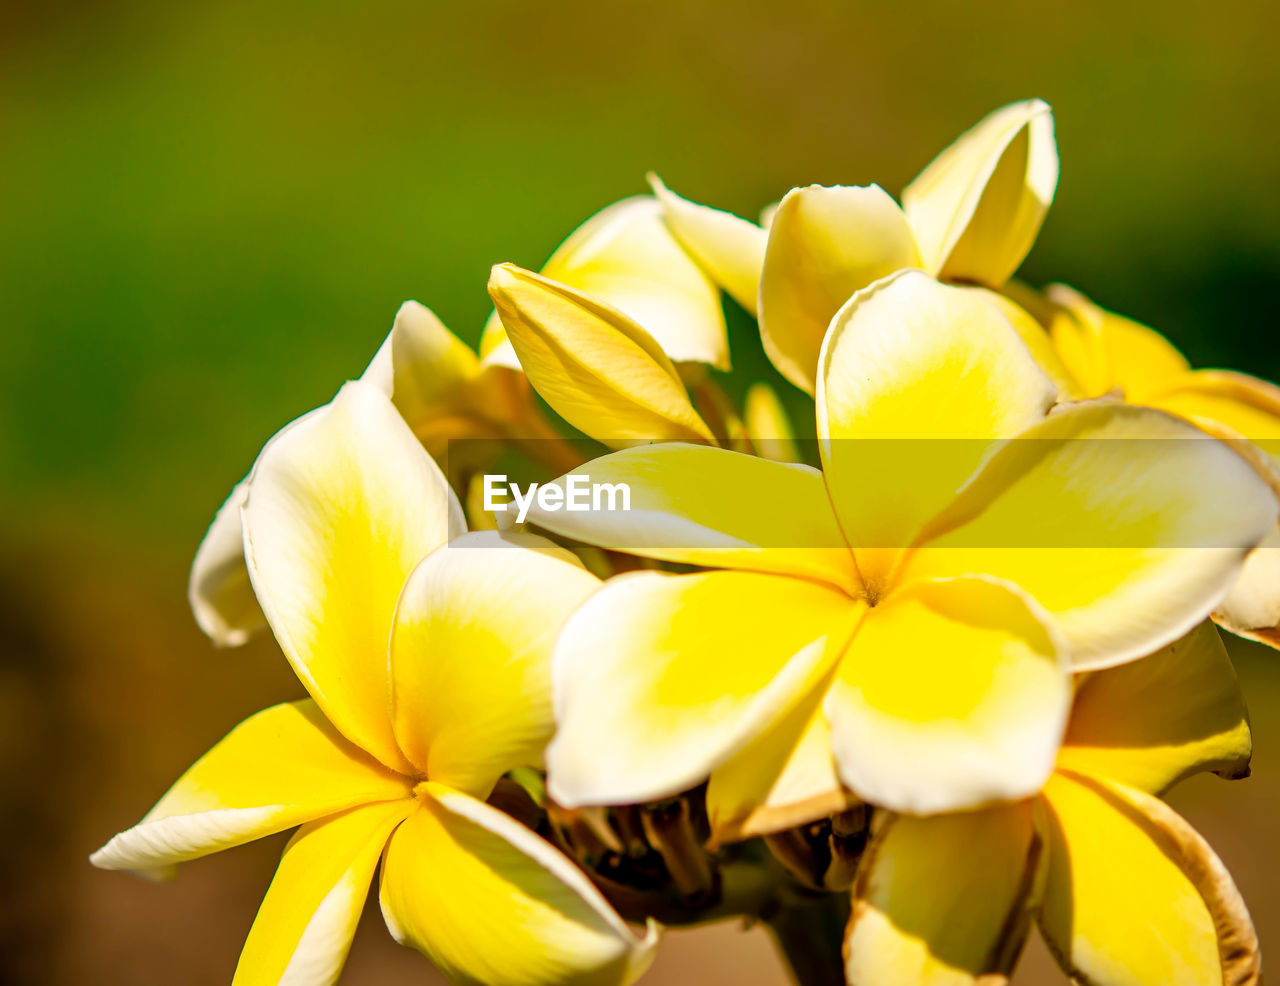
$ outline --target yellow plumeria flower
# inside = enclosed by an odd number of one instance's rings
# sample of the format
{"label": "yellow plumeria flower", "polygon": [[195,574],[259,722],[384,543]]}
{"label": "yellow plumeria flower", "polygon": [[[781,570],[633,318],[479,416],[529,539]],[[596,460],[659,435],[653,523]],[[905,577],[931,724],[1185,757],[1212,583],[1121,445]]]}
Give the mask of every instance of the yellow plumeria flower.
{"label": "yellow plumeria flower", "polygon": [[1241,896],[1211,848],[1158,796],[1183,777],[1208,769],[1238,777],[1247,772],[1251,743],[1245,708],[1230,661],[1213,625],[1204,623],[1185,638],[1144,659],[1083,678],[1054,774],[1036,799],[970,813],[922,818],[890,817],[879,828],[861,863],[844,951],[850,986],[966,986],[1005,982],[1022,949],[1033,914],[1052,953],[1073,981],[1100,986],[1248,986],[1262,982],[1258,941]]}
{"label": "yellow plumeria flower", "polygon": [[621,311],[562,283],[508,264],[494,266],[488,286],[509,341],[534,388],[561,417],[586,434],[614,448],[660,440],[715,441],[711,428],[695,409],[675,364],[651,333]]}
{"label": "yellow plumeria flower", "polygon": [[[542,277],[577,291],[616,310],[641,327],[668,359],[677,363],[704,364],[723,370],[729,369],[727,332],[717,287],[674,238],[664,222],[662,205],[652,196],[636,196],[617,202],[588,219],[554,252],[540,271]],[[487,322],[479,349],[486,363],[519,369],[522,365],[507,337],[508,332],[497,309]]]}
{"label": "yellow plumeria flower", "polygon": [[947,280],[999,288],[1017,268],[1032,246],[1057,187],[1058,163],[1051,110],[1042,100],[1013,103],[990,114],[948,147],[904,190],[901,208],[879,185],[793,188],[768,215],[767,229],[732,215],[684,200],[652,178],[672,231],[730,295],[759,319],[764,348],[780,372],[801,389],[814,393],[819,352],[831,317],[854,292],[899,269],[918,267]]}
{"label": "yellow plumeria flower", "polygon": [[245,944],[235,976],[236,984],[334,983],[340,971],[380,857],[382,912],[396,940],[425,952],[455,982],[496,984],[626,984],[644,967],[652,940],[639,940],[569,859],[485,800],[502,773],[520,764],[537,764],[552,726],[548,654],[559,623],[598,583],[571,556],[538,537],[483,532],[444,542],[465,528],[459,506],[444,477],[382,391],[366,381],[345,386],[332,403],[285,428],[266,446],[254,468],[242,512],[247,570],[267,621],[311,699],[272,707],[246,720],[193,766],[137,826],[115,837],[91,858],[110,869],[155,870],[297,826]]}
{"label": "yellow plumeria flower", "polygon": [[[383,390],[431,454],[441,456],[449,439],[513,437],[520,441],[535,440],[543,448],[554,434],[533,403],[526,380],[503,367],[483,367],[476,354],[446,328],[429,308],[410,300],[399,309],[391,331],[361,378]],[[241,481],[219,509],[193,560],[188,590],[189,601],[198,624],[217,646],[240,646],[265,623],[252,589],[244,562],[240,512],[246,497],[246,481]]]}
{"label": "yellow plumeria flower", "polygon": [[[1210,433],[1229,440],[1256,442],[1251,459],[1274,488],[1280,489],[1280,387],[1246,374],[1223,370],[1195,370],[1175,347],[1155,330],[1103,309],[1065,285],[1054,285],[1046,292],[1052,307],[1049,321],[1050,333],[1059,362],[1072,374],[1082,397],[1112,396],[1130,403],[1159,408],[1188,419]],[[1280,529],[1277,525],[1247,561],[1243,574],[1214,616],[1230,630],[1280,648]]]}
{"label": "yellow plumeria flower", "polygon": [[[530,513],[530,522],[591,544],[671,561],[729,570],[676,576],[648,571],[612,580],[571,617],[556,648],[558,731],[548,752],[549,790],[564,805],[637,803],[683,791],[709,777],[708,812],[721,838],[764,832],[828,814],[846,786],[865,801],[912,814],[953,810],[1027,796],[1041,789],[1052,768],[1070,702],[1069,672],[1133,661],[1185,633],[1217,605],[1275,516],[1276,501],[1252,468],[1227,446],[1168,414],[1116,404],[1085,404],[1049,412],[1056,391],[990,293],[942,285],[920,271],[903,271],[859,293],[839,312],[823,350],[817,421],[824,471],[682,442],[622,450],[583,466],[592,481],[629,484],[629,513]],[[1159,444],[1162,454],[1134,462],[1135,440]]]}

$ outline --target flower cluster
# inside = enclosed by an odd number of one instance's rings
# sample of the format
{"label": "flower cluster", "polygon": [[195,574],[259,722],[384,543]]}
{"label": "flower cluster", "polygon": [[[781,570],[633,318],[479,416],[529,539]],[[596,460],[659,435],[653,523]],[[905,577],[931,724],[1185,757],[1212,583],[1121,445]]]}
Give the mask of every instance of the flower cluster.
{"label": "flower cluster", "polygon": [[[460,984],[628,984],[645,970],[662,926],[734,917],[768,922],[801,982],[886,986],[968,986],[1005,982],[1034,924],[1069,977],[1098,986],[1239,986],[1261,982],[1258,944],[1243,902],[1217,856],[1160,795],[1196,771],[1245,776],[1251,751],[1247,712],[1217,626],[1280,647],[1280,462],[1266,448],[1280,433],[1280,388],[1235,372],[1195,369],[1160,335],[1058,284],[1038,292],[1011,278],[1033,243],[1057,187],[1058,161],[1049,106],[1034,100],[997,110],[956,140],[895,199],[879,187],[796,187],[754,222],[681,198],[661,183],[588,219],[536,273],[501,263],[489,281],[495,310],[474,353],[423,306],[408,301],[364,374],[272,438],[216,517],[194,563],[189,597],[199,623],[218,645],[238,645],[266,624],[310,697],[252,715],[197,762],[141,821],[93,855],[97,866],[148,872],[297,826],[245,944],[234,982],[328,984],[337,980],[374,872],[388,929]],[[628,490],[628,510],[556,511],[531,495],[520,514],[487,509],[486,471],[501,461],[561,492],[588,478]],[[758,320],[760,344],[788,391],[731,377],[725,305]]]}

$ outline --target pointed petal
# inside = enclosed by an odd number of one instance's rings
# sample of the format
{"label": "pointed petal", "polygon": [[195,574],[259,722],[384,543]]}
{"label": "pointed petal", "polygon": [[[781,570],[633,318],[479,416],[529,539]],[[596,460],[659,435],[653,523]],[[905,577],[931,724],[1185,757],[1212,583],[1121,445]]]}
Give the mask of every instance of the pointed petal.
{"label": "pointed petal", "polygon": [[[1057,393],[990,294],[945,286],[920,271],[906,271],[858,293],[836,316],[823,350],[817,405],[817,428],[826,479],[839,520],[855,551],[863,577],[873,586],[887,578],[889,568],[927,520],[950,501],[999,438],[1011,437],[1044,417]],[[868,475],[885,479],[868,483]]]}
{"label": "pointed petal", "polygon": [[927,818],[891,817],[876,834],[864,856],[855,888],[854,910],[845,939],[846,973],[849,986],[1003,986],[1028,935],[1036,882],[1044,857],[1029,801],[985,810]]}
{"label": "pointed petal", "polygon": [[764,382],[756,382],[749,387],[744,402],[744,417],[747,434],[758,454],[769,459],[786,462],[797,462],[802,459],[795,442],[795,434],[787,414],[774,389]]}
{"label": "pointed petal", "polygon": [[393,829],[412,811],[416,803],[408,798],[397,801],[369,804],[302,827],[289,842],[247,938],[236,969],[232,986],[275,986],[286,983],[299,983],[308,986],[333,986],[341,974],[381,853]]}
{"label": "pointed petal", "polygon": [[646,330],[620,312],[571,287],[507,264],[494,267],[488,288],[533,387],[566,421],[604,443],[618,448],[632,443],[665,440],[713,440],[709,428],[693,408],[678,374],[667,355]]}
{"label": "pointed petal", "polygon": [[760,226],[727,212],[694,203],[671,192],[656,175],[651,173],[647,178],[663,210],[663,217],[676,238],[720,287],[752,315],[756,314],[760,279],[765,253],[766,233]]}
{"label": "pointed petal", "polygon": [[759,315],[763,345],[772,362],[787,379],[810,394],[814,393],[819,355],[831,318],[856,291],[900,269],[919,266],[920,261],[912,233],[900,208],[879,185],[860,187],[815,185],[792,190],[783,198],[770,225],[761,281]]}
{"label": "pointed petal", "polygon": [[1161,412],[1109,402],[1069,405],[1003,447],[943,514],[936,518],[906,566],[906,575],[985,573],[1019,585],[1050,613],[1069,641],[1074,669],[1098,669],[1142,657],[1180,637],[1204,619],[1232,586],[1248,553],[1274,524],[1277,505],[1268,487],[1241,456],[1182,421]]}
{"label": "pointed petal", "polygon": [[903,192],[903,208],[918,240],[926,268],[944,278],[999,287],[1015,271],[1030,250],[1054,196],[1058,178],[1058,160],[1051,108],[1041,100],[1029,100],[1004,107],[988,115],[940,154]]}
{"label": "pointed petal", "polygon": [[298,676],[328,717],[347,737],[394,769],[409,770],[391,732],[387,654],[393,611],[404,581],[416,563],[465,526],[459,503],[442,475],[387,398],[369,383],[355,382],[345,385],[331,404],[284,429],[266,446],[251,474],[248,501],[243,511],[248,567],[257,595],[277,639]]}
{"label": "pointed petal", "polygon": [[266,622],[252,589],[244,560],[243,539],[240,511],[247,493],[247,481],[240,481],[219,509],[195,555],[189,580],[188,599],[198,625],[218,647],[240,646]]}
{"label": "pointed petal", "polygon": [[602,509],[549,511],[534,505],[527,519],[561,535],[607,548],[680,563],[770,572],[819,579],[848,590],[858,585],[851,555],[834,518],[821,474],[806,465],[785,464],[726,450],[674,443],[626,450],[601,457],[551,484],[565,489],[574,475],[593,484],[625,485],[630,494],[613,508],[603,494],[600,499]]}
{"label": "pointed petal", "polygon": [[[588,219],[553,254],[540,273],[600,301],[641,325],[672,361],[706,363],[723,370],[729,369],[727,331],[717,287],[674,237],[663,218],[664,207],[652,196],[638,196],[617,202]],[[481,349],[487,361],[518,368],[503,326],[494,315],[486,326]]]}
{"label": "pointed petal", "polygon": [[1191,367],[1181,353],[1156,331],[1115,313],[1104,310],[1082,294],[1064,284],[1053,284],[1046,289],[1046,295],[1057,310],[1051,323],[1051,336],[1061,358],[1080,382],[1084,397],[1101,396],[1118,387],[1130,402],[1145,403],[1172,382],[1185,376]]}
{"label": "pointed petal", "polygon": [[643,972],[651,958],[654,936],[639,939],[611,908],[585,875],[557,850],[510,817],[481,802],[430,781],[422,787],[421,806],[392,835],[383,868],[380,893],[383,915],[395,940],[426,953],[453,983],[495,986],[625,986]]}
{"label": "pointed petal", "polygon": [[1059,767],[1123,783],[1157,795],[1183,778],[1207,769],[1238,777],[1247,773],[1252,748],[1247,714],[1236,674],[1216,629],[1207,621],[1183,638],[1148,657],[1085,677],[1077,690],[1068,731],[1058,762]]}
{"label": "pointed petal", "polygon": [[722,844],[795,828],[845,810],[858,800],[840,782],[832,752],[830,731],[820,707],[830,683],[830,674],[819,677],[798,702],[711,773],[705,799],[714,844]]}
{"label": "pointed petal", "polygon": [[390,771],[348,742],[330,725],[313,702],[306,700],[271,707],[245,720],[194,764],[136,826],[118,835],[90,858],[94,865],[109,869],[146,869],[184,861],[244,843],[363,803],[404,797],[410,788],[405,778]]}
{"label": "pointed petal", "polygon": [[825,705],[841,779],[862,799],[900,812],[922,814],[961,810],[1035,794],[1050,774],[1066,722],[1071,696],[1070,680],[1062,665],[1062,642],[1036,606],[1012,588],[977,578],[917,582],[899,588],[870,610],[843,659]]}
{"label": "pointed petal", "polygon": [[553,643],[567,616],[601,584],[568,552],[534,535],[488,531],[465,535],[430,555],[410,575],[397,609],[391,645],[394,729],[402,751],[427,777],[483,798],[502,774],[517,766],[539,765],[554,728],[551,698],[551,655]]}
{"label": "pointed petal", "polygon": [[1132,788],[1063,773],[1055,776],[1045,791],[1049,807],[1049,868],[1039,922],[1043,935],[1068,975],[1097,986],[1202,986],[1209,983],[1231,986],[1254,986],[1261,983],[1259,945],[1246,909],[1228,873],[1203,839],[1174,811],[1158,799]]}
{"label": "pointed petal", "polygon": [[805,580],[743,572],[713,572],[680,576],[641,572],[611,580],[570,618],[557,643],[553,668],[558,731],[547,751],[548,791],[564,806],[638,803],[672,795],[697,784],[805,693],[812,677],[828,668],[858,609],[847,596]]}

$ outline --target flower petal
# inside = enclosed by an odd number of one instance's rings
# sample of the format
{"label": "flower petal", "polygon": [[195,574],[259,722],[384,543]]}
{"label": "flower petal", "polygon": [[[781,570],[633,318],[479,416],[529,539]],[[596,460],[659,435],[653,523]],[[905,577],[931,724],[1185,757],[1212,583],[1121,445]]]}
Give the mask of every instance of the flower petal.
{"label": "flower petal", "polygon": [[1254,986],[1261,982],[1259,947],[1246,908],[1224,867],[1201,837],[1178,814],[1158,799],[1132,788],[1062,773],[1055,776],[1045,790],[1049,807],[1049,866],[1039,924],[1046,940],[1068,975],[1096,986],[1202,986],[1209,983],[1231,986]]}
{"label": "flower petal", "polygon": [[781,201],[769,228],[760,289],[759,319],[764,348],[777,369],[794,384],[812,395],[815,388],[819,353],[831,319],[851,295],[875,281],[900,269],[919,266],[920,260],[912,234],[900,207],[877,185],[863,187],[814,185],[791,190]]}
{"label": "flower petal", "polygon": [[1214,619],[1233,632],[1268,644],[1273,647],[1280,647],[1280,526],[1272,529],[1258,547],[1248,555],[1240,575],[1214,614]]}
{"label": "flower petal", "polygon": [[1274,524],[1277,506],[1273,495],[1249,464],[1231,449],[1168,414],[1110,402],[1066,406],[998,451],[954,502],[932,524],[906,566],[906,576],[985,573],[1019,585],[1051,614],[1068,639],[1074,669],[1098,669],[1144,656],[1185,634],[1208,615],[1234,583],[1247,554]]}
{"label": "flower petal", "polygon": [[394,608],[407,575],[422,558],[466,526],[459,505],[441,473],[388,400],[370,383],[355,382],[345,385],[331,404],[283,429],[264,449],[250,478],[248,502],[243,510],[248,567],[255,591],[286,658],[326,715],[347,737],[394,769],[409,770],[395,742],[390,719],[387,651]]}
{"label": "flower petal", "polygon": [[147,869],[184,861],[234,846],[370,801],[384,801],[408,795],[408,780],[388,770],[344,739],[326,720],[313,701],[305,700],[271,707],[245,720],[192,766],[136,826],[116,836],[90,858],[94,865],[109,869]]}
{"label": "flower petal", "polygon": [[[603,547],[673,562],[779,573],[819,579],[848,590],[858,585],[852,557],[834,518],[821,474],[806,465],[780,463],[728,450],[674,443],[625,450],[598,458],[552,484],[566,490],[571,477],[580,475],[585,483],[626,485],[628,509],[545,510],[535,505],[529,510],[528,520],[556,533]],[[601,507],[611,502],[602,494]]]}
{"label": "flower petal", "polygon": [[568,422],[611,447],[658,440],[712,440],[711,431],[692,406],[680,377],[665,352],[645,329],[618,310],[564,284],[507,264],[494,267],[488,289],[534,389]]}
{"label": "flower petal", "polygon": [[795,434],[786,412],[774,389],[764,382],[756,382],[749,387],[744,400],[744,420],[748,436],[757,453],[764,458],[786,462],[797,462],[802,459],[795,442]]}
{"label": "flower petal", "polygon": [[926,268],[944,278],[999,287],[1017,269],[1033,244],[1055,192],[1058,178],[1058,160],[1051,108],[1041,100],[1028,100],[1001,108],[988,115],[941,153],[903,192],[903,208],[920,245]]}
{"label": "flower petal", "polygon": [[1216,629],[1207,621],[1183,638],[1142,659],[1087,676],[1077,690],[1067,735],[1058,759],[1059,767],[1123,783],[1157,795],[1190,774],[1209,769],[1236,777],[1247,773],[1252,746],[1247,714],[1235,671]]}
{"label": "flower petal", "polygon": [[999,438],[1011,437],[1044,417],[1057,393],[991,294],[942,285],[922,272],[905,271],[856,294],[837,314],[823,349],[817,404],[817,428],[826,479],[839,520],[855,551],[861,573],[869,584],[880,584],[923,524],[950,501]]}
{"label": "flower petal", "polygon": [[859,609],[847,596],[806,580],[744,572],[712,572],[679,576],[641,572],[611,580],[570,618],[556,646],[553,668],[558,731],[547,751],[548,789],[554,800],[566,806],[639,803],[673,795],[697,784],[805,693],[812,678],[828,667]]}
{"label": "flower petal", "polygon": [[1143,403],[1171,382],[1186,375],[1190,368],[1182,354],[1156,331],[1115,313],[1104,310],[1082,294],[1064,284],[1055,284],[1046,289],[1046,295],[1056,309],[1050,325],[1051,337],[1060,357],[1080,383],[1084,397],[1101,396],[1119,387],[1130,402]]}
{"label": "flower petal", "polygon": [[919,814],[961,810],[1035,794],[1051,773],[1072,697],[1059,637],[1036,606],[1015,590],[977,577],[914,583],[897,589],[869,611],[843,659],[825,705],[841,779],[862,799],[899,812]]}
{"label": "flower petal", "polygon": [[854,910],[845,939],[846,973],[849,986],[1003,986],[1027,936],[1043,853],[1030,802],[985,810],[926,818],[892,816],[876,834],[864,856],[855,888]]}
{"label": "flower petal", "polygon": [[342,970],[380,857],[392,830],[413,810],[416,802],[407,798],[393,802],[371,803],[302,827],[289,842],[247,938],[236,969],[232,986],[274,986],[285,983],[304,983],[308,986],[334,986]]}
{"label": "flower petal", "polygon": [[479,797],[486,797],[499,776],[516,766],[539,765],[554,728],[551,697],[551,656],[553,643],[567,616],[601,584],[568,552],[534,535],[487,531],[465,535],[432,553],[411,573],[397,608],[391,644],[394,727],[402,751],[426,776]]}
{"label": "flower petal", "polygon": [[761,272],[765,255],[766,233],[760,226],[727,212],[692,202],[671,192],[656,175],[651,173],[647,178],[663,210],[663,217],[678,241],[728,294],[749,313],[756,315]]}
{"label": "flower petal", "polygon": [[705,797],[713,844],[722,844],[795,828],[849,808],[857,799],[845,789],[838,776],[832,752],[830,730],[820,708],[831,680],[829,674],[819,677],[800,700],[711,773]]}
{"label": "flower petal", "polygon": [[380,893],[383,915],[395,940],[426,953],[453,983],[493,986],[625,986],[643,972],[651,958],[655,932],[642,940],[622,921],[581,871],[549,844],[499,810],[430,781],[423,786],[420,807],[392,835],[383,868]]}
{"label": "flower petal", "polygon": [[[717,287],[676,239],[664,221],[664,206],[651,196],[637,196],[619,201],[591,217],[569,236],[541,269],[542,275],[592,297],[640,324],[672,361],[706,363],[723,370],[729,369],[727,331]],[[520,368],[503,327],[496,314],[487,322],[480,349],[487,362]]]}
{"label": "flower petal", "polygon": [[247,494],[247,479],[237,484],[218,511],[195,555],[189,579],[188,599],[198,625],[218,647],[234,647],[244,644],[253,633],[265,625],[265,619],[252,589],[244,560],[242,528],[240,510]]}

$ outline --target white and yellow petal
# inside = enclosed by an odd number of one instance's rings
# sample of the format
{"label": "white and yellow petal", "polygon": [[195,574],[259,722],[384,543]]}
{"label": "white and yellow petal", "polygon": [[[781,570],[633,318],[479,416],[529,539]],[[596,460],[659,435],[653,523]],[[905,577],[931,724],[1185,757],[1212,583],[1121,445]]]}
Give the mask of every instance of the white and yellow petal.
{"label": "white and yellow petal", "polygon": [[285,983],[330,986],[337,982],[348,953],[380,857],[392,830],[413,810],[417,802],[407,797],[397,801],[368,804],[302,827],[289,842],[247,938],[236,969],[232,986],[277,986]]}
{"label": "white and yellow petal", "polygon": [[1034,604],[1010,587],[978,578],[918,582],[897,589],[868,612],[844,656],[824,705],[841,780],[863,800],[904,813],[923,815],[967,809],[1035,794],[1051,772],[1066,722],[1071,694],[1061,638]]}
{"label": "white and yellow petal", "polygon": [[1003,986],[1028,934],[1044,854],[1029,801],[980,811],[924,818],[890,816],[870,843],[855,886],[853,912],[845,939],[846,976],[850,986]]}
{"label": "white and yellow petal", "polygon": [[1184,637],[1148,657],[1086,676],[1077,689],[1068,730],[1058,761],[1059,767],[1115,781],[1158,795],[1184,777],[1206,769],[1238,777],[1247,772],[1251,750],[1249,721],[1237,677],[1215,626],[1206,622]]}
{"label": "white and yellow petal", "polygon": [[746,572],[723,571],[679,576],[641,572],[611,580],[570,618],[557,643],[553,668],[558,731],[547,751],[548,791],[556,801],[567,806],[639,803],[672,795],[696,785],[807,692],[809,684],[834,661],[860,610],[848,596],[806,580]]}
{"label": "white and yellow petal", "polygon": [[921,265],[913,235],[898,204],[879,186],[811,186],[791,190],[780,203],[769,228],[760,287],[759,319],[764,348],[777,369],[794,384],[812,395],[815,389],[819,353],[831,319],[851,295],[875,281],[901,269]]}
{"label": "white and yellow petal", "polygon": [[1095,402],[1065,407],[999,450],[948,509],[935,520],[907,564],[904,576],[985,573],[1019,585],[1050,613],[1068,640],[1074,669],[1098,669],[1142,657],[1187,633],[1215,608],[1236,580],[1246,555],[1273,527],[1277,506],[1272,493],[1247,462],[1228,447],[1171,415],[1112,402]]}
{"label": "white and yellow petal", "polygon": [[765,458],[786,462],[799,462],[802,457],[796,445],[796,435],[785,409],[775,390],[764,382],[756,382],[749,387],[744,400],[744,422],[747,434],[757,454]]}
{"label": "white and yellow petal", "polygon": [[566,421],[598,440],[615,447],[657,440],[713,441],[711,431],[693,407],[679,375],[667,354],[647,330],[617,309],[563,283],[508,265],[494,267],[488,288],[527,375],[535,389]]}
{"label": "white and yellow petal", "polygon": [[216,514],[194,558],[188,588],[188,599],[197,623],[218,647],[242,646],[256,630],[265,625],[265,619],[253,591],[245,564],[240,510],[247,494],[247,480],[237,484]]}
{"label": "white and yellow petal", "polygon": [[909,546],[923,524],[951,500],[994,445],[994,440],[1011,437],[1043,418],[1057,393],[991,294],[943,285],[920,271],[905,271],[859,292],[838,312],[823,348],[817,404],[817,429],[826,480],[841,526],[853,547],[864,579],[873,586],[884,581],[902,549]]}
{"label": "white and yellow petal", "polygon": [[428,778],[485,798],[500,775],[517,766],[541,765],[542,753],[554,730],[551,691],[551,647],[566,618],[601,584],[570,553],[534,535],[488,531],[464,535],[433,553],[411,573],[397,608],[391,643],[393,713],[396,736],[405,754]]}
{"label": "white and yellow petal", "polygon": [[383,915],[395,940],[424,952],[453,983],[482,986],[626,986],[645,970],[653,952],[654,932],[641,939],[619,918],[582,871],[549,844],[505,814],[445,786],[430,781],[420,788],[420,807],[393,833],[383,866],[380,896]]}
{"label": "white and yellow petal", "polygon": [[225,849],[366,803],[405,797],[410,783],[349,743],[332,727],[313,702],[306,700],[271,707],[245,720],[194,764],[136,826],[118,835],[90,858],[94,865],[109,869],[144,870],[173,864]]}
{"label": "white and yellow petal", "polygon": [[[548,279],[559,281],[621,312],[645,329],[672,361],[710,364],[719,369],[729,369],[727,332],[717,287],[674,237],[664,220],[664,206],[651,196],[637,196],[617,202],[588,219],[552,254],[540,272]],[[517,368],[521,365],[505,336],[509,329],[492,316],[482,337],[481,350],[486,362]]]}
{"label": "white and yellow petal", "polygon": [[761,226],[727,212],[692,202],[670,191],[656,175],[651,173],[648,179],[655,195],[662,206],[664,219],[675,237],[720,287],[753,316],[757,312],[759,285],[764,259],[767,233]]}
{"label": "white and yellow petal", "polygon": [[[535,504],[528,514],[529,521],[562,535],[603,547],[673,562],[779,573],[819,579],[849,591],[858,584],[852,557],[833,515],[821,474],[810,466],[775,462],[738,452],[678,443],[623,450],[594,460],[554,483],[569,496],[569,484],[576,476],[580,486],[597,483],[601,491],[599,508],[578,511],[544,509]],[[605,487],[628,491],[611,499]]]}
{"label": "white and yellow petal", "polygon": [[284,429],[265,447],[250,477],[248,500],[242,512],[246,536],[246,557],[255,592],[282,650],[307,689],[339,731],[393,769],[409,770],[395,742],[390,718],[387,650],[395,605],[408,574],[420,560],[466,526],[459,505],[442,474],[384,394],[369,383],[355,382],[345,385],[331,404]]}
{"label": "white and yellow petal", "polygon": [[1134,788],[1059,772],[1046,788],[1049,865],[1039,920],[1044,937],[1065,971],[1076,980],[1098,986],[1218,986],[1255,986],[1262,982],[1257,938],[1246,909],[1227,871],[1202,838],[1166,804]]}
{"label": "white and yellow petal", "polygon": [[1017,268],[1031,248],[1056,190],[1059,169],[1051,108],[1041,100],[1028,100],[995,110],[944,150],[903,192],[903,208],[920,247],[926,269],[945,279],[1000,287]]}

